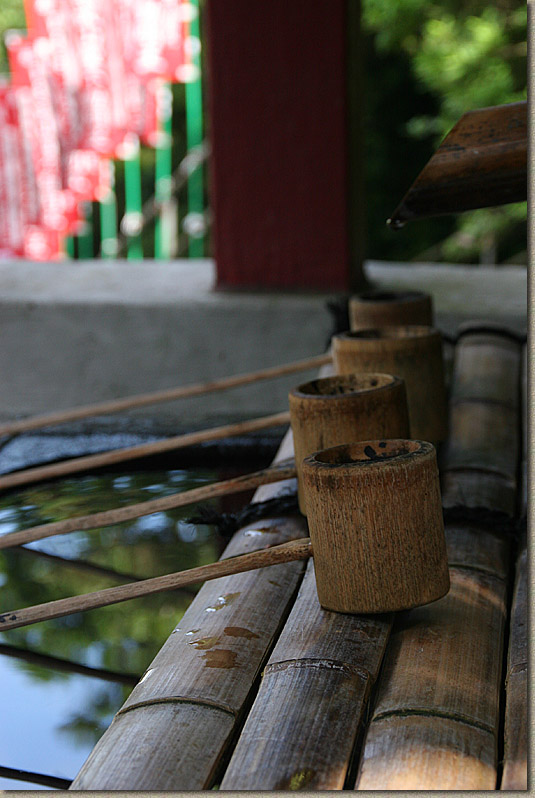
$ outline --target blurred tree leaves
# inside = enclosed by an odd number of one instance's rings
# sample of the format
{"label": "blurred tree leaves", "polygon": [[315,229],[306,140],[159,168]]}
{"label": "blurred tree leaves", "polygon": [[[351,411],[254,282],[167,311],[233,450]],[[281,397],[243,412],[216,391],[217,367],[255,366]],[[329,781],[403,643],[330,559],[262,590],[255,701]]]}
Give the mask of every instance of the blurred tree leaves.
{"label": "blurred tree leaves", "polygon": [[11,29],[26,30],[26,22],[22,0],[2,0],[0,7],[0,32],[1,36],[0,55],[0,74],[9,72],[7,58],[7,54],[3,39],[5,32]]}
{"label": "blurred tree leaves", "polygon": [[[397,138],[406,158],[400,152],[396,162],[384,144],[372,161],[368,177],[369,206],[373,212],[379,205],[378,219],[368,215],[369,233],[368,257],[405,260],[424,254],[428,259],[464,262],[503,260],[526,248],[526,203],[474,211],[446,219],[433,219],[412,223],[400,234],[384,230],[384,220],[403,195],[446,134],[466,111],[525,99],[527,71],[527,7],[521,0],[501,0],[493,4],[480,0],[431,2],[424,0],[362,0],[363,27],[366,47],[367,123],[370,140],[375,138],[381,125],[389,127],[389,134],[381,131],[379,139]],[[382,176],[397,171],[401,159],[404,173],[410,164],[412,174],[400,192],[391,184]],[[406,111],[398,103],[382,102],[378,108],[377,97],[389,99],[401,94]],[[416,142],[421,156],[414,156]]]}

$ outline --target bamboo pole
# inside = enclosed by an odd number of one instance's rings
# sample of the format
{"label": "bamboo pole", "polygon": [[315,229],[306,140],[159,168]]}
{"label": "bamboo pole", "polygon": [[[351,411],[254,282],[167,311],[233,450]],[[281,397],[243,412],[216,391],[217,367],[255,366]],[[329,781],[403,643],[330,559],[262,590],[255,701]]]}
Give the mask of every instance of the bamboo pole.
{"label": "bamboo pole", "polygon": [[465,113],[447,135],[435,153],[427,163],[392,214],[388,222],[392,229],[400,229],[406,222],[416,219],[525,200],[527,192],[527,103],[523,101],[473,110]]}
{"label": "bamboo pole", "polygon": [[[72,784],[71,790],[204,790],[213,786],[218,765],[224,758],[255,688],[256,680],[284,623],[302,576],[303,562],[294,562],[207,582],[202,588],[94,749]],[[225,557],[259,549],[267,543],[279,543],[306,535],[306,524],[303,518],[285,516],[259,520],[236,532],[225,552]],[[289,484],[285,482],[259,487],[252,501],[263,501],[288,490]],[[292,455],[291,436],[288,432],[276,458],[277,462]]]}
{"label": "bamboo pole", "polygon": [[332,362],[331,354],[324,354],[281,365],[244,374],[227,377],[217,380],[183,386],[132,396],[50,413],[0,424],[0,436],[14,434],[40,428],[61,424],[68,421],[79,420],[99,415],[124,411],[149,405],[202,395],[208,393],[225,390],[302,371],[311,370]]}
{"label": "bamboo pole", "polygon": [[519,343],[490,330],[482,322],[483,331],[476,328],[463,334],[455,349],[455,362],[450,405],[450,435],[443,452],[443,464],[441,470],[443,505],[448,508],[459,504],[476,508],[481,507],[514,515],[517,508],[517,475],[519,452],[519,385],[521,349]]}
{"label": "bamboo pole", "polygon": [[289,412],[285,411],[280,413],[246,421],[185,434],[159,441],[122,449],[76,458],[47,465],[19,471],[0,477],[0,489],[6,489],[80,472],[117,464],[130,460],[163,453],[209,441],[235,436],[284,425],[289,423]]}
{"label": "bamboo pole", "polygon": [[5,631],[40,622],[66,616],[141,597],[171,590],[194,584],[273,565],[307,559],[312,553],[310,538],[302,538],[266,549],[219,561],[180,572],[168,574],[81,595],[53,601],[17,610],[6,612],[0,615],[0,631]]}
{"label": "bamboo pole", "polygon": [[[529,620],[528,615],[528,568],[527,539],[522,535],[516,557],[515,578],[511,613],[509,645],[505,686],[506,690],[503,770],[500,790],[526,790],[528,778],[527,770],[528,752],[528,637]],[[527,462],[529,449],[528,432],[528,377],[527,346],[524,346],[522,361],[521,397],[522,427],[522,446],[520,512],[522,517],[526,518],[529,486],[528,479]]]}
{"label": "bamboo pole", "polygon": [[[398,616],[385,660],[384,671],[361,759],[357,790],[488,790],[496,788],[497,770],[496,744],[498,732],[504,633],[507,614],[507,581],[509,569],[510,543],[506,529],[500,528],[499,511],[503,511],[503,489],[514,492],[516,485],[506,474],[491,473],[492,483],[488,483],[487,460],[493,455],[505,461],[508,448],[518,453],[517,434],[518,407],[507,401],[518,375],[519,350],[496,370],[504,376],[491,384],[486,378],[480,380],[469,364],[479,362],[471,347],[482,353],[479,333],[464,336],[456,351],[452,409],[469,406],[480,414],[478,424],[452,424],[445,459],[446,478],[442,495],[445,506],[459,504],[498,513],[495,521],[472,514],[466,521],[446,525],[451,587],[449,594],[433,604]],[[489,406],[499,407],[513,437],[497,436],[493,416],[486,412]],[[454,470],[460,450],[473,464],[472,468]],[[503,351],[499,341],[488,342],[493,362]],[[486,440],[493,440],[496,451],[490,452]],[[462,386],[462,400],[457,403],[457,392]]]}
{"label": "bamboo pole", "polygon": [[48,537],[120,523],[153,513],[160,512],[198,502],[255,488],[262,484],[267,484],[294,477],[296,473],[295,465],[284,463],[269,468],[220,482],[202,486],[164,497],[121,507],[114,509],[49,523],[6,534],[0,537],[0,550],[29,543]]}
{"label": "bamboo pole", "polygon": [[393,615],[365,616],[337,614],[324,610],[318,603],[313,561],[311,561],[292,610],[263,674],[259,690],[221,784],[221,790],[299,790],[343,790],[358,732],[365,719],[365,710],[371,688],[378,675],[392,624]]}

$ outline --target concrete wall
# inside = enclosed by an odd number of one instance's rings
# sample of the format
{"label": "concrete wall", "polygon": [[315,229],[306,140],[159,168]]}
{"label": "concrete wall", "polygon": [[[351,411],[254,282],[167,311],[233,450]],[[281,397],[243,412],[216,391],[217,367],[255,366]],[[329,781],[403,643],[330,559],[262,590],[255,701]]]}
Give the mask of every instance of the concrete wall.
{"label": "concrete wall", "polygon": [[[0,418],[6,419],[241,373],[323,353],[334,323],[326,303],[334,295],[224,292],[214,291],[215,269],[211,260],[160,262],[98,261],[49,264],[22,262],[0,263]],[[413,265],[370,262],[366,268],[369,279],[378,286],[393,288],[413,287],[429,291],[434,296],[437,326],[451,332],[466,318],[489,318],[522,329],[526,327],[526,268],[516,267],[494,269],[426,264]],[[136,411],[131,427],[147,422],[166,432],[274,412],[287,408],[287,390],[308,378],[310,372],[193,400],[186,400]],[[97,421],[105,427],[116,423],[113,417]]]}

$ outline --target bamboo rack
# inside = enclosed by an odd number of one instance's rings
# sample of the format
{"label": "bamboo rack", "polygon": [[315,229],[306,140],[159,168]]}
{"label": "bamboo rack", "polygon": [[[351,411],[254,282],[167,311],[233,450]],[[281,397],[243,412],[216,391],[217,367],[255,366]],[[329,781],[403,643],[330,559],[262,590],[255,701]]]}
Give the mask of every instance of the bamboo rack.
{"label": "bamboo rack", "polygon": [[[516,510],[519,449],[517,435],[518,403],[515,399],[521,348],[496,332],[483,341],[481,331],[464,335],[456,348],[451,403],[452,434],[442,466],[444,506],[464,505],[470,511],[466,520],[445,524],[452,588],[448,596],[427,606],[399,614],[391,634],[391,617],[347,616],[323,611],[316,600],[313,562],[309,563],[302,583],[303,565],[297,562],[206,583],[72,783],[73,790],[201,790],[220,785],[223,790],[414,789],[496,789],[498,717],[511,540],[501,512],[513,517]],[[285,517],[264,520],[239,530],[223,556],[306,535],[305,519]],[[258,502],[296,484],[295,480],[260,487],[254,497]],[[372,687],[381,672],[366,738],[361,740]],[[512,745],[508,746],[502,788],[518,757]],[[488,380],[478,367],[483,351],[495,376]],[[291,434],[287,435],[277,459],[293,456]],[[511,439],[494,428],[502,423],[516,434]],[[501,409],[498,415],[487,412],[490,405]],[[475,510],[487,509],[490,521]],[[492,436],[496,453],[487,445]]]}
{"label": "bamboo rack", "polygon": [[[504,762],[500,790],[526,790],[528,786],[527,760],[528,756],[528,642],[527,638],[528,624],[528,583],[527,538],[523,534],[518,550],[515,567],[515,579],[510,624],[510,632],[506,679],[505,683],[506,687]],[[522,483],[520,509],[522,517],[526,518],[528,503],[527,454],[529,450],[527,435],[528,396],[527,383],[527,347],[524,347],[522,366],[522,380],[523,452],[521,468],[521,479]]]}
{"label": "bamboo rack", "polygon": [[314,564],[310,561],[304,581],[285,627],[264,671],[260,688],[221,785],[222,790],[342,790],[350,763],[355,740],[364,720],[366,704],[373,684],[377,677],[392,623],[392,615],[366,616],[338,615],[322,609],[318,602],[314,574]]}
{"label": "bamboo rack", "polygon": [[[504,529],[477,518],[446,526],[452,587],[448,595],[436,603],[399,615],[385,659],[385,670],[363,750],[357,782],[357,790],[496,789],[498,763],[496,759],[502,655],[506,611],[507,579],[510,542]],[[452,392],[450,438],[445,454],[443,500],[445,505],[463,504],[473,506],[474,497],[485,509],[502,511],[516,491],[515,477],[518,452],[517,438],[496,435],[496,417],[488,411],[489,405],[497,407],[508,430],[517,430],[518,406],[511,399],[511,384],[518,386],[519,346],[514,358],[499,336],[492,335],[483,345],[481,334],[466,335],[457,347]],[[478,380],[478,368],[468,369],[467,363],[481,362],[474,356],[484,345],[500,363],[498,385],[493,381],[491,398],[486,380]],[[488,467],[489,456],[495,457],[495,470]],[[499,451],[489,453],[489,438]]]}
{"label": "bamboo rack", "polygon": [[528,620],[528,600],[527,553],[526,542],[524,538],[516,563],[515,571],[516,575],[511,616],[511,626],[506,679],[505,747],[503,771],[500,790],[526,790],[528,786],[528,708],[528,642],[527,638]]}
{"label": "bamboo rack", "polygon": [[[251,691],[284,621],[303,572],[303,562],[295,562],[219,580],[205,584],[101,739],[71,785],[72,790],[186,790],[209,789],[228,748],[239,718],[250,700]],[[306,535],[305,519],[285,517],[264,520],[237,532],[222,556],[227,557],[255,550],[267,543],[276,544]],[[286,489],[288,482],[264,487],[255,492],[255,500],[262,501]],[[287,436],[278,455],[279,460],[292,456],[291,436]]]}
{"label": "bamboo rack", "polygon": [[445,448],[441,471],[442,477],[443,505],[447,507],[459,504],[472,507],[484,507],[514,515],[517,507],[517,485],[516,476],[519,454],[519,405],[520,347],[518,343],[498,333],[479,333],[475,331],[460,338],[455,351],[455,369],[450,406],[450,436]]}

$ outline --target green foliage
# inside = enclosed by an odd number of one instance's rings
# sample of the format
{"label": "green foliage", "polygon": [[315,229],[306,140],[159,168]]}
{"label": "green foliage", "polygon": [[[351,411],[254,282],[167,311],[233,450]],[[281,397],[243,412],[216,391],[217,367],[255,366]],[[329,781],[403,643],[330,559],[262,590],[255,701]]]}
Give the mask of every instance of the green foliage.
{"label": "green foliage", "polygon": [[[525,99],[527,59],[527,8],[523,0],[504,0],[492,5],[482,0],[444,0],[440,3],[423,0],[363,0],[363,26],[368,48],[366,76],[373,94],[383,97],[402,92],[407,111],[405,118],[388,103],[390,135],[403,142],[406,158],[413,171],[403,190],[389,196],[389,211],[393,209],[445,135],[466,111]],[[484,209],[459,215],[448,235],[446,220],[429,220],[413,223],[395,237],[399,242],[399,256],[393,234],[375,228],[384,218],[370,219],[370,257],[409,259],[415,255],[414,246],[416,241],[437,260],[470,261],[484,259],[493,251],[505,258],[525,248],[526,205],[522,203],[497,209]],[[374,133],[380,123],[373,108],[368,108]],[[415,158],[408,142],[419,143],[422,159]],[[387,70],[376,68],[388,59],[394,67]],[[398,171],[398,164],[390,161],[390,170]],[[381,173],[376,163],[372,178]],[[382,148],[381,155],[388,158],[388,150]],[[372,191],[382,190],[374,185]]]}
{"label": "green foliage", "polygon": [[0,32],[2,36],[2,43],[0,47],[0,73],[8,73],[8,68],[7,55],[3,39],[5,32],[11,29],[26,30],[26,22],[22,0],[2,0],[0,7]]}

